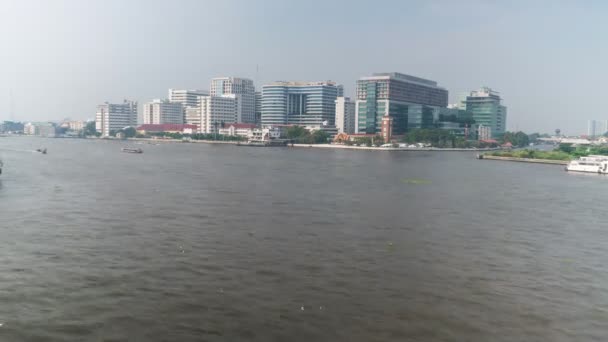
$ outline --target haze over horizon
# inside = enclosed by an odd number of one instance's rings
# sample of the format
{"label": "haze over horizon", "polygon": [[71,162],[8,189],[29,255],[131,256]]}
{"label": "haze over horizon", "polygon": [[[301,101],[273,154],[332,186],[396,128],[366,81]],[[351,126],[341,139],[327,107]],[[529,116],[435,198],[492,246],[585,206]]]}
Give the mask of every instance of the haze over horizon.
{"label": "haze over horizon", "polygon": [[608,5],[601,2],[586,2],[584,6],[574,2],[503,2],[466,1],[457,3],[446,1],[377,1],[354,4],[349,1],[325,1],[289,2],[273,0],[261,2],[239,0],[207,1],[149,1],[5,0],[0,15],[0,43],[4,52],[0,57],[0,121],[12,119],[26,121],[73,119],[93,119],[97,104],[129,98],[142,103],[167,96],[167,88],[208,89],[212,76],[239,76],[254,79],[257,89],[265,83],[277,80],[332,80],[343,84],[347,95],[354,95],[356,79],[377,72],[400,72],[433,80],[450,91],[450,102],[455,102],[459,94],[487,85],[500,93],[508,110],[508,130],[548,133],[559,127],[566,134],[584,134],[588,119],[606,120],[608,116],[602,108],[603,87],[608,71],[601,67],[608,54],[608,49],[600,41],[608,30],[604,20]]}

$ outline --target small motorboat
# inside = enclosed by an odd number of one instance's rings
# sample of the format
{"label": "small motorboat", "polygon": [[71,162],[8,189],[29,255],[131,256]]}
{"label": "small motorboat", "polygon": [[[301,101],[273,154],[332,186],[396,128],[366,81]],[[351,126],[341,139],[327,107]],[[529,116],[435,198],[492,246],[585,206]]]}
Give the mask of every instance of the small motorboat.
{"label": "small motorboat", "polygon": [[46,148],[42,149],[38,148],[40,149],[38,149],[35,151],[43,154],[47,154],[47,150]]}
{"label": "small motorboat", "polygon": [[129,153],[139,153],[139,154],[143,153],[143,150],[140,148],[122,148],[122,152]]}

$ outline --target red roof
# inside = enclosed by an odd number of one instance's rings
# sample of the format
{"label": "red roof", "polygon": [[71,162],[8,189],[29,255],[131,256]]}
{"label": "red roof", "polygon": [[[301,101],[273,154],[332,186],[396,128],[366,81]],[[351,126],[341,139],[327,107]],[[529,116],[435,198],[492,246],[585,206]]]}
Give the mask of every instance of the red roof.
{"label": "red roof", "polygon": [[144,124],[139,126],[136,130],[141,131],[159,132],[178,131],[182,131],[186,129],[190,129],[194,130],[198,129],[196,125],[184,124]]}
{"label": "red roof", "polygon": [[496,140],[492,139],[488,139],[486,140],[480,140],[481,142],[493,144],[498,143]]}
{"label": "red roof", "polygon": [[233,123],[229,124],[225,124],[225,128],[230,128],[231,126],[235,128],[236,129],[252,129],[256,127],[256,125],[255,124],[243,123]]}

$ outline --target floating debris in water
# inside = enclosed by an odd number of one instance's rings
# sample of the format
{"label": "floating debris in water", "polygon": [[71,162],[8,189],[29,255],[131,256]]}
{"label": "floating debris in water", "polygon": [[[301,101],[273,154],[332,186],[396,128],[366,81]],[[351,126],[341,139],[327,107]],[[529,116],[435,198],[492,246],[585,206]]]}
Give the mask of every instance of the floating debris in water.
{"label": "floating debris in water", "polygon": [[409,184],[430,184],[432,183],[431,180],[414,178],[409,178],[405,179],[401,179],[402,183]]}
{"label": "floating debris in water", "polygon": [[301,306],[301,311],[304,311],[305,310],[304,306]]}

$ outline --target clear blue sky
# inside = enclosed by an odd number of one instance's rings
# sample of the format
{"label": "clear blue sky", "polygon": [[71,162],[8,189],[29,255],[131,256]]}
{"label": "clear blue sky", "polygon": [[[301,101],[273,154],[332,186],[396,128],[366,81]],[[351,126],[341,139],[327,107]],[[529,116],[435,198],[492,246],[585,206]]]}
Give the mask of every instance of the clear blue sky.
{"label": "clear blue sky", "polygon": [[57,120],[67,117],[78,119],[93,118],[97,103],[132,98],[142,102],[165,96],[169,87],[209,88],[210,78],[217,76],[240,76],[254,78],[258,85],[275,80],[335,80],[345,85],[347,94],[353,94],[356,79],[374,72],[397,71],[435,80],[448,89],[453,102],[459,93],[486,85],[500,91],[509,110],[508,129],[549,132],[558,127],[568,134],[585,133],[587,119],[608,119],[604,97],[607,74],[608,48],[606,44],[608,7],[603,2],[515,1],[355,1],[223,0],[219,1],[55,0],[3,0],[0,19],[0,120],[10,118],[9,92],[13,93],[15,120]]}

